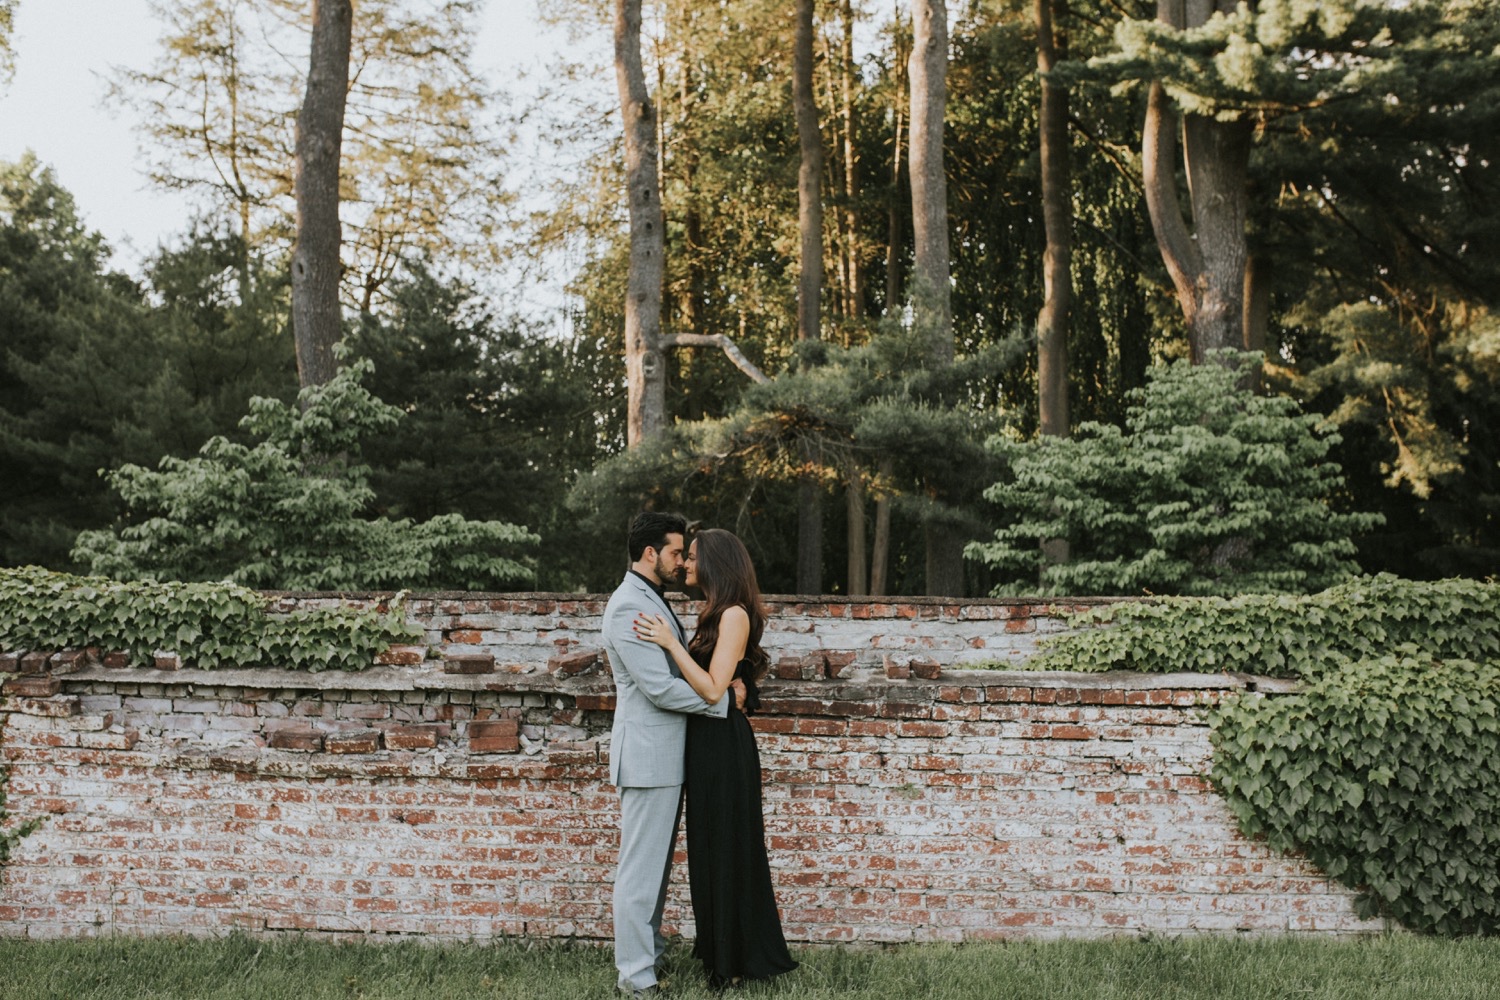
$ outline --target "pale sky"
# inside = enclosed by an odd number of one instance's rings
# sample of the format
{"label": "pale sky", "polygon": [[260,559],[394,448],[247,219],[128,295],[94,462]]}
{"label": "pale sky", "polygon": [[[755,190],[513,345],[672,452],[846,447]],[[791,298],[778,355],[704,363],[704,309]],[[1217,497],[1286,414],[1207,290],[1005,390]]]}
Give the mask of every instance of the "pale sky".
{"label": "pale sky", "polygon": [[[0,85],[0,160],[15,162],[28,148],[54,169],[61,184],[73,193],[86,225],[103,233],[116,252],[114,266],[131,271],[163,241],[185,231],[191,208],[182,197],[149,185],[129,111],[102,105],[111,66],[150,67],[161,25],[151,16],[147,0],[21,0],[14,25],[15,77],[8,87]],[[536,0],[486,0],[480,36],[475,45],[475,67],[486,74],[492,85],[523,92],[544,72],[548,58],[567,44],[558,30],[546,31],[535,21]],[[607,69],[604,83],[613,87],[613,69]]]}

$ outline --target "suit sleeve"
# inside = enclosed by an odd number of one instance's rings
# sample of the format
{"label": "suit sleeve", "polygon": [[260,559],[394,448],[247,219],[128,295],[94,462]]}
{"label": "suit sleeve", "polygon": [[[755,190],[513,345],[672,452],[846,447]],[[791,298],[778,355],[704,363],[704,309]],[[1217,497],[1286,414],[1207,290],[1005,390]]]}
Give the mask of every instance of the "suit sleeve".
{"label": "suit sleeve", "polygon": [[668,654],[659,645],[635,637],[632,623],[636,615],[648,609],[625,605],[618,609],[606,625],[613,639],[611,647],[623,662],[613,665],[615,669],[625,669],[646,697],[656,706],[664,710],[722,718],[726,716],[732,693],[728,693],[715,704],[708,704],[683,678],[673,675],[668,663]]}

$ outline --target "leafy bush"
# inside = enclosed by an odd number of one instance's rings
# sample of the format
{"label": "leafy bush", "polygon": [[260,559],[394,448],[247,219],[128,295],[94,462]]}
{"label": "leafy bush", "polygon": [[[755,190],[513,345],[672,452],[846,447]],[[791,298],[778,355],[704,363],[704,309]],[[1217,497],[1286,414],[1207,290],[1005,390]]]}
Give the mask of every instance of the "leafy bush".
{"label": "leafy bush", "polygon": [[[1322,418],[1300,412],[1292,399],[1259,396],[1241,384],[1243,369],[1259,356],[1230,352],[1205,365],[1176,364],[1155,369],[1146,388],[1132,392],[1124,430],[1107,424],[1083,423],[1074,438],[1040,438],[1027,442],[996,440],[991,445],[1009,463],[1011,475],[985,492],[1007,520],[989,543],[973,542],[967,552],[1011,578],[996,593],[1020,590],[1053,594],[1224,594],[1248,592],[1307,592],[1331,585],[1357,571],[1351,536],[1380,523],[1380,515],[1336,512],[1329,499],[1342,489],[1341,469],[1327,457],[1338,436],[1314,433]],[[1059,561],[1042,549],[1041,542],[1067,542],[1068,557]]]}
{"label": "leafy bush", "polygon": [[534,578],[529,558],[520,554],[539,540],[523,527],[496,521],[472,521],[451,513],[421,523],[363,516],[374,495],[368,485],[369,469],[358,461],[361,438],[392,426],[402,415],[360,386],[368,361],[346,367],[328,384],[303,390],[299,407],[257,397],[241,426],[261,440],[251,447],[215,436],[192,459],[163,458],[155,471],[128,464],[107,476],[132,511],[131,522],[112,530],[81,532],[72,555],[95,573],[118,578],[185,580],[227,579],[248,587],[312,590],[385,589],[499,589]]}
{"label": "leafy bush", "polygon": [[1166,598],[1105,606],[1069,617],[1070,624],[1088,627],[1044,641],[1040,653],[1025,664],[1030,669],[1088,671],[1193,672],[1240,671],[1270,676],[1311,678],[1351,660],[1380,656],[1408,642],[1434,658],[1482,660],[1500,656],[1500,586],[1464,579],[1420,583],[1383,575],[1346,582],[1314,595],[1244,595],[1232,598]]}
{"label": "leafy bush", "polygon": [[1244,694],[1221,705],[1214,720],[1212,777],[1247,835],[1263,834],[1273,849],[1302,852],[1323,871],[1362,894],[1357,904],[1362,916],[1388,916],[1415,930],[1444,934],[1494,934],[1500,927],[1500,667],[1463,660],[1434,660],[1408,644],[1398,652],[1342,665],[1309,684],[1300,694],[1270,698]]}
{"label": "leafy bush", "polygon": [[92,647],[128,653],[135,663],[149,663],[155,650],[171,650],[197,668],[268,666],[313,671],[328,669],[358,670],[370,667],[374,657],[393,643],[419,638],[420,632],[406,623],[398,596],[388,607],[360,608],[349,606],[303,608],[286,615],[271,612],[266,595],[229,583],[188,583],[118,582],[96,577],[79,577],[32,567],[0,570],[0,648],[54,650]]}

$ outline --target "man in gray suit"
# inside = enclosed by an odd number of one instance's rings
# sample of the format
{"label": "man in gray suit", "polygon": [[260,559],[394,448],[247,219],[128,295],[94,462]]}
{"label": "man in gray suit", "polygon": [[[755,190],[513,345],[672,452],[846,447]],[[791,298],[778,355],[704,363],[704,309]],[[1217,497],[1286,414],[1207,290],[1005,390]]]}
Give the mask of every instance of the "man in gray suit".
{"label": "man in gray suit", "polygon": [[621,809],[619,858],[613,897],[614,941],[619,990],[630,996],[645,997],[659,993],[656,971],[667,947],[660,930],[681,806],[687,712],[723,719],[727,714],[728,698],[709,705],[692,689],[664,649],[635,635],[632,622],[641,614],[666,615],[685,643],[687,639],[664,595],[664,584],[677,580],[684,558],[686,522],[680,515],[646,511],[632,520],[628,538],[629,572],[609,600],[604,615],[603,640],[614,674],[616,705],[610,748],[610,778],[619,790]]}

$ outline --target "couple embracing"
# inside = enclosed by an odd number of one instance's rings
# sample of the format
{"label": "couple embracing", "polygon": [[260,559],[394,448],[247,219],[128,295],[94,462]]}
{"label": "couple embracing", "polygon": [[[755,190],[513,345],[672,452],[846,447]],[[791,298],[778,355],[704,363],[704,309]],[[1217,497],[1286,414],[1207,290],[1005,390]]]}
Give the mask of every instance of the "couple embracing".
{"label": "couple embracing", "polygon": [[[757,685],[769,663],[760,643],[765,619],[753,565],[743,543],[731,532],[710,528],[686,542],[687,524],[680,515],[646,512],[636,516],[629,529],[630,570],[609,601],[604,615],[604,640],[614,672],[617,704],[610,749],[610,777],[620,793],[621,839],[613,901],[614,941],[619,990],[639,998],[659,993],[658,971],[667,945],[660,929],[682,803],[686,799],[690,894],[697,936],[693,949],[714,988],[774,976],[797,967],[784,941],[771,882],[764,838],[759,757],[745,713],[759,708]],[[689,641],[665,597],[665,584],[677,582],[683,569],[687,585],[701,588],[705,597],[695,635]]]}

